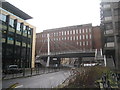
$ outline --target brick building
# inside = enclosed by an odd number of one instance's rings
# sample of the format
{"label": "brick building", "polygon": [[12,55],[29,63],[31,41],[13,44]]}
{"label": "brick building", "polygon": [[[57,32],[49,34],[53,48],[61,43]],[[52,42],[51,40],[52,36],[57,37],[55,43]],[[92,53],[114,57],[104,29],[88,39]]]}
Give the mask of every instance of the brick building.
{"label": "brick building", "polygon": [[93,27],[92,24],[85,24],[81,25],[71,26],[65,27],[52,29],[44,30],[43,32],[39,33],[36,34],[36,53],[37,55],[45,53],[47,53],[47,36],[48,32],[50,36],[50,51],[51,53],[67,51],[71,51],[82,50],[82,51],[89,50],[98,49],[102,48],[101,39],[101,31],[99,27],[100,26]]}

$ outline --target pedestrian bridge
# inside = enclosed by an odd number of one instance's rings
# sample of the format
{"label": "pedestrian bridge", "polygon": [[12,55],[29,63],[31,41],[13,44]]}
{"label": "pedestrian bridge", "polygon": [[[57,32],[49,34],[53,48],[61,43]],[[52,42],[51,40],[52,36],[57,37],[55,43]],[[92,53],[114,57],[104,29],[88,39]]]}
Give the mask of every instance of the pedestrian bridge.
{"label": "pedestrian bridge", "polygon": [[56,52],[50,52],[50,54],[46,53],[42,53],[38,55],[36,56],[40,58],[49,57],[47,56],[52,57],[56,57],[65,58],[78,57],[95,57],[95,50],[77,50],[75,51],[70,51]]}

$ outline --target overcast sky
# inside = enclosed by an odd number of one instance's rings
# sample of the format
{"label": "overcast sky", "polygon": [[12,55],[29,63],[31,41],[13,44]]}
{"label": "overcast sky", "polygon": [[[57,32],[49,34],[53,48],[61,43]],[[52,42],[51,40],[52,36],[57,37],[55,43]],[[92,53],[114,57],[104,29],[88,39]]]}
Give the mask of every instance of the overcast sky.
{"label": "overcast sky", "polygon": [[6,0],[21,10],[33,17],[33,19],[29,20],[26,21],[36,27],[36,32],[42,32],[43,30],[62,27],[68,26],[79,25],[84,24],[91,23],[94,25],[92,26],[100,25],[100,0]]}

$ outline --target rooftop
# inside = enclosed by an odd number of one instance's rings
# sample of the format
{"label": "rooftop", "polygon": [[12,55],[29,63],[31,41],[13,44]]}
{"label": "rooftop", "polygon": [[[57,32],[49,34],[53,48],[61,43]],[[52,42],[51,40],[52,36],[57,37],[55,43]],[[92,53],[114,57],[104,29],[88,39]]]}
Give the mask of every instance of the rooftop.
{"label": "rooftop", "polygon": [[4,1],[6,2],[2,2],[2,8],[6,10],[19,17],[25,20],[30,19],[31,19],[33,18],[21,10],[14,6],[8,2]]}

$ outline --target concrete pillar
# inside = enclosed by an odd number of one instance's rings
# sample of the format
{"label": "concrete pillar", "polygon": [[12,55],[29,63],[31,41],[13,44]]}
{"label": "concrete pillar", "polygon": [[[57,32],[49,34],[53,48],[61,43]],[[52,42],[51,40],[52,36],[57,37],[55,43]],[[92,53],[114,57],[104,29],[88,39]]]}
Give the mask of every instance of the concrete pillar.
{"label": "concrete pillar", "polygon": [[50,59],[50,55],[49,57],[50,53],[50,43],[49,34],[47,34],[48,46],[48,57],[46,65],[46,67],[49,67]]}

